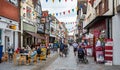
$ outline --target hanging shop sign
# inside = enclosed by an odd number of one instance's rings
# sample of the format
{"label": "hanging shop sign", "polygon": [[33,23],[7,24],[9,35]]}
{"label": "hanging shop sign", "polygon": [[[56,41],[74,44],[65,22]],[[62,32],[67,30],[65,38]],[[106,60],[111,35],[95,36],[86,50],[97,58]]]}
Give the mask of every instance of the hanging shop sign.
{"label": "hanging shop sign", "polygon": [[11,29],[16,30],[16,25],[10,25],[9,28]]}
{"label": "hanging shop sign", "polygon": [[45,23],[46,21],[46,19],[42,17],[41,19],[41,23]]}
{"label": "hanging shop sign", "polygon": [[48,11],[43,11],[42,13],[42,17],[47,17],[48,15]]}
{"label": "hanging shop sign", "polygon": [[98,38],[100,34],[100,31],[98,30],[94,30],[94,36]]}

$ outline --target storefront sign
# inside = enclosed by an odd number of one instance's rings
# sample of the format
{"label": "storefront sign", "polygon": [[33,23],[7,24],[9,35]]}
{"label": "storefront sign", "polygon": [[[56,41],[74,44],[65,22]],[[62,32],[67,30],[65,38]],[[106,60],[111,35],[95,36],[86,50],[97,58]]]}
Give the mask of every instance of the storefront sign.
{"label": "storefront sign", "polygon": [[94,36],[98,38],[100,34],[100,31],[98,30],[94,30]]}
{"label": "storefront sign", "polygon": [[48,15],[48,11],[43,11],[42,14],[43,17],[47,17]]}
{"label": "storefront sign", "polygon": [[38,29],[37,31],[40,32],[44,32],[44,24],[39,24]]}
{"label": "storefront sign", "polygon": [[16,30],[16,25],[10,25],[9,28],[11,29]]}
{"label": "storefront sign", "polygon": [[96,58],[97,62],[104,62],[104,55],[103,51],[96,51]]}
{"label": "storefront sign", "polygon": [[46,21],[46,19],[42,17],[41,19],[41,23],[45,23]]}

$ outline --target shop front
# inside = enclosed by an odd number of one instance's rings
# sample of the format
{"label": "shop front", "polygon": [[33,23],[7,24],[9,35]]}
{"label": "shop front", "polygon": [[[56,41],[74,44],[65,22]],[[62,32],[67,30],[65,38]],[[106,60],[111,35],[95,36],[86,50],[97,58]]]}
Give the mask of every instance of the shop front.
{"label": "shop front", "polygon": [[89,30],[89,33],[93,34],[93,38],[88,40],[92,40],[88,42],[93,42],[89,44],[93,44],[91,45],[93,50],[93,54],[94,60],[97,62],[101,62],[99,63],[104,62],[104,57],[105,53],[104,55],[105,40],[106,39],[110,37],[110,33],[109,35],[110,31],[109,25],[111,23],[108,21],[110,21],[109,17],[104,16],[100,16],[96,17],[90,24],[88,24],[86,28]]}
{"label": "shop front", "polygon": [[23,22],[23,47],[26,47],[28,44],[30,46],[37,43],[36,39],[37,39],[36,31],[35,30],[35,26],[27,23],[25,22]]}
{"label": "shop front", "polygon": [[13,47],[15,50],[18,46],[18,32],[20,32],[18,28],[18,22],[12,20],[2,17],[1,16],[0,27],[0,42],[2,46],[3,44],[3,52],[7,52],[7,48],[9,47]]}

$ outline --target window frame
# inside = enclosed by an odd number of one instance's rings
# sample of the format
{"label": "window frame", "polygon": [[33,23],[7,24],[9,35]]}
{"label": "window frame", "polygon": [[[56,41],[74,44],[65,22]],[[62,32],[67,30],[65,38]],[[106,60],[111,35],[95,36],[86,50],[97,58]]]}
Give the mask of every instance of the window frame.
{"label": "window frame", "polygon": [[14,5],[18,7],[18,2],[20,1],[16,0],[6,0],[9,2]]}

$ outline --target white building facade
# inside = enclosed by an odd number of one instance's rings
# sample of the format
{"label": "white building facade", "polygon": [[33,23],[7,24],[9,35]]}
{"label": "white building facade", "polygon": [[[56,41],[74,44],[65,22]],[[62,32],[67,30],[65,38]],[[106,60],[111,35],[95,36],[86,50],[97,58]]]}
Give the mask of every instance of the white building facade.
{"label": "white building facade", "polygon": [[119,30],[120,26],[120,0],[114,0],[114,10],[115,8],[114,12],[114,16],[112,18],[112,24],[113,22],[112,29],[113,34],[112,32],[113,36],[114,45],[113,48],[113,58],[114,56],[113,60],[113,64],[116,65],[120,65],[120,59],[119,61],[120,55],[120,53],[119,55],[120,51],[120,34]]}

